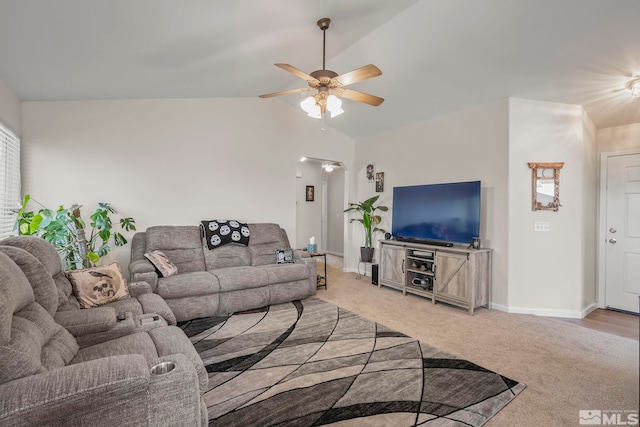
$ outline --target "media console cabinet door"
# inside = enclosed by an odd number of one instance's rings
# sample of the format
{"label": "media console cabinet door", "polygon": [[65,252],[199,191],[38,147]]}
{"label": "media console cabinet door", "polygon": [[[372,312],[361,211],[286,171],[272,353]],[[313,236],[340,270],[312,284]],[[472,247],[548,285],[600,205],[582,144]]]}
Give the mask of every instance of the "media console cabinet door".
{"label": "media console cabinet door", "polygon": [[405,247],[386,244],[381,244],[380,283],[383,284],[395,286],[402,289],[404,285],[404,274],[405,252]]}
{"label": "media console cabinet door", "polygon": [[470,289],[468,285],[468,254],[464,253],[454,253],[437,251],[435,263],[437,267],[436,274],[436,280],[434,286],[434,293],[438,296],[442,296],[464,302],[470,303]]}

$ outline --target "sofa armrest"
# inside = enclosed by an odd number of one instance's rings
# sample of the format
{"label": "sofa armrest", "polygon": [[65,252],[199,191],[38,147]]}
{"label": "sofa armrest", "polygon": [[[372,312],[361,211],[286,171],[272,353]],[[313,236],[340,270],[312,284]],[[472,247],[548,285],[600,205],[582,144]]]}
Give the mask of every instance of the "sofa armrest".
{"label": "sofa armrest", "polygon": [[307,250],[298,249],[294,249],[294,259],[305,258],[311,258]]}
{"label": "sofa armrest", "polygon": [[144,294],[149,294],[153,293],[153,291],[150,284],[144,281],[136,281],[128,283],[130,296],[136,298]]}
{"label": "sofa armrest", "polygon": [[154,266],[151,262],[145,259],[134,261],[129,264],[129,270],[132,275],[137,273],[156,272],[156,270]]}
{"label": "sofa armrest", "polygon": [[[172,360],[176,365],[175,370],[164,375],[152,375],[143,355],[123,355],[103,358],[48,371],[9,382],[0,385],[0,425],[30,426],[35,425],[97,425],[121,425],[124,416],[131,424],[148,425],[160,425],[160,419],[168,425],[200,425],[200,401],[197,375],[193,366],[184,355],[167,356],[162,360]],[[149,417],[157,421],[149,423]]]}
{"label": "sofa armrest", "polygon": [[306,257],[308,258],[302,258],[300,259],[300,263],[302,263],[306,265],[317,266],[317,261],[316,259],[311,257]]}
{"label": "sofa armrest", "polygon": [[102,332],[109,330],[115,326],[117,321],[117,313],[113,307],[96,307],[87,309],[63,311],[56,312],[54,316],[55,321],[66,329],[75,337]]}
{"label": "sofa armrest", "polygon": [[155,292],[157,288],[158,275],[156,270],[152,263],[145,259],[139,260],[133,262],[129,265],[129,269],[132,282],[140,281],[144,281],[148,283],[151,287],[152,291]]}
{"label": "sofa armrest", "polygon": [[173,312],[164,299],[160,296],[153,293],[149,293],[138,296],[138,300],[143,308],[144,313],[154,313],[159,315],[166,320],[169,325],[176,325],[177,323],[176,318]]}
{"label": "sofa armrest", "polygon": [[150,397],[149,426],[204,426],[208,425],[207,408],[200,396],[205,391],[200,389],[198,373],[189,358],[181,353],[168,356],[164,356],[156,359],[154,363],[173,362],[177,365],[174,371],[161,375],[151,375],[159,378],[151,382],[149,390]]}

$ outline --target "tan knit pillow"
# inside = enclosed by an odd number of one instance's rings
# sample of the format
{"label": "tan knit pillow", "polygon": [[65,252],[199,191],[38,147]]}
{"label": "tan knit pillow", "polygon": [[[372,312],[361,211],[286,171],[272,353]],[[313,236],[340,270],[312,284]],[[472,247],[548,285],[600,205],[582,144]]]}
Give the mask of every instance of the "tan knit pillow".
{"label": "tan knit pillow", "polygon": [[69,271],[65,273],[72,285],[73,292],[82,308],[88,308],[97,307],[115,301],[128,298],[130,297],[127,280],[124,277],[120,264],[117,262],[113,262],[108,265],[81,270]]}
{"label": "tan knit pillow", "polygon": [[153,250],[155,251],[145,253],[144,255],[155,267],[160,273],[164,277],[168,277],[174,275],[178,273],[178,269],[168,258],[164,253],[158,250]]}

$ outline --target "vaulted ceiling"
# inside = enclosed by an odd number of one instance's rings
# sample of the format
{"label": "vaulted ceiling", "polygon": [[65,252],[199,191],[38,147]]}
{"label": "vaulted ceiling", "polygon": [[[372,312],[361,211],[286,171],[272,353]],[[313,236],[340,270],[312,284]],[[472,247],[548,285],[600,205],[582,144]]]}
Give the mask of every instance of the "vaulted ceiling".
{"label": "vaulted ceiling", "polygon": [[[349,88],[386,98],[381,106],[375,107],[344,100],[344,113],[327,124],[356,139],[511,96],[545,101],[583,105],[598,128],[602,128],[640,122],[640,98],[632,98],[624,86],[640,73],[640,0],[236,0],[232,1],[212,0],[0,0],[0,77],[22,101],[106,99],[231,97],[256,97],[261,94],[306,86],[305,82],[272,65],[286,62],[308,73],[322,67],[322,33],[315,24],[319,18],[328,17],[333,21],[327,35],[326,67],[341,74],[372,62],[382,70],[382,76],[354,84]],[[261,100],[266,103],[276,102],[299,103],[299,94]]]}

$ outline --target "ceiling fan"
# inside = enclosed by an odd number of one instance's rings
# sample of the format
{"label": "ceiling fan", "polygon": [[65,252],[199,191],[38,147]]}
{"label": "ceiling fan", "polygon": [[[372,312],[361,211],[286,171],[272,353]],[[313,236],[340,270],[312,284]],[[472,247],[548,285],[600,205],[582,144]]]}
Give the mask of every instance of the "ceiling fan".
{"label": "ceiling fan", "polygon": [[340,75],[333,71],[325,69],[326,32],[331,21],[329,18],[322,18],[317,21],[318,26],[323,32],[323,54],[322,69],[314,71],[308,74],[288,64],[278,63],[274,65],[285,70],[306,81],[309,87],[282,91],[261,95],[260,98],[268,98],[282,95],[306,92],[316,88],[317,92],[301,102],[301,106],[311,117],[320,118],[329,110],[332,118],[342,113],[340,97],[378,107],[384,100],[383,98],[345,88],[346,86],[383,74],[375,65],[370,64]]}

